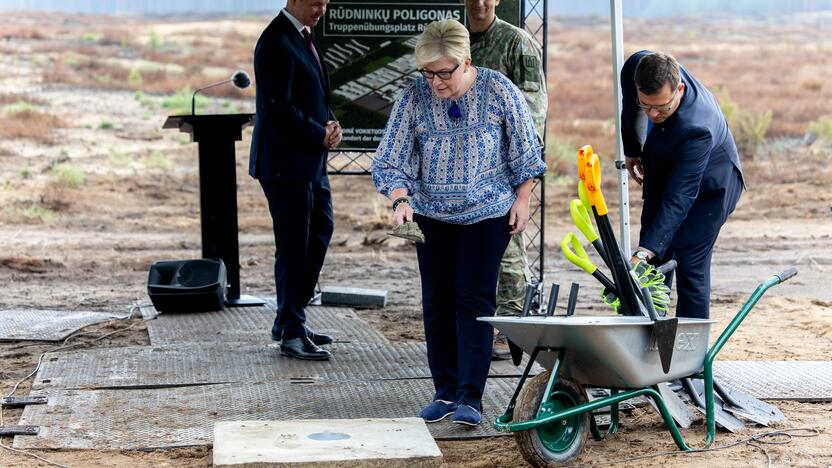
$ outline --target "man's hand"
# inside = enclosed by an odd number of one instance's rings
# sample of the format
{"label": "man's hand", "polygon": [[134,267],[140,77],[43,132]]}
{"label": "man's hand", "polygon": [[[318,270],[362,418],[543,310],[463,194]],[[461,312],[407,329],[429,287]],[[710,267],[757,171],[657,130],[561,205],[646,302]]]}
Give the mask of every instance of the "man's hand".
{"label": "man's hand", "polygon": [[626,157],[625,160],[626,167],[631,177],[634,181],[640,185],[642,185],[643,181],[643,177],[644,173],[640,157]]}
{"label": "man's hand", "polygon": [[643,261],[645,262],[649,262],[655,257],[655,253],[649,250],[642,247],[639,247],[633,254],[630,260],[631,265],[635,266],[637,264]]}
{"label": "man's hand", "polygon": [[510,234],[513,235],[524,231],[528,225],[529,219],[529,197],[518,196],[510,209],[508,224],[511,229]]}
{"label": "man's hand", "polygon": [[333,149],[337,147],[340,143],[342,138],[342,130],[339,122],[335,121],[328,121],[325,128],[326,132],[323,142],[323,146],[328,149]]}

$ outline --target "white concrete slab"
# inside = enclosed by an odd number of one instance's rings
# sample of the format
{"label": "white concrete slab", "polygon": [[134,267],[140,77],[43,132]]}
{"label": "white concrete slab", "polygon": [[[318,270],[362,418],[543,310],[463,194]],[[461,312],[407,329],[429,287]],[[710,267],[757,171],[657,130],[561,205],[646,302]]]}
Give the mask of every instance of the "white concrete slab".
{"label": "white concrete slab", "polygon": [[217,422],[214,427],[213,467],[253,468],[280,467],[382,467],[386,468],[399,467],[417,468],[441,466],[442,454],[421,418],[402,418],[398,419],[349,419],[327,420],[259,421],[235,421]]}

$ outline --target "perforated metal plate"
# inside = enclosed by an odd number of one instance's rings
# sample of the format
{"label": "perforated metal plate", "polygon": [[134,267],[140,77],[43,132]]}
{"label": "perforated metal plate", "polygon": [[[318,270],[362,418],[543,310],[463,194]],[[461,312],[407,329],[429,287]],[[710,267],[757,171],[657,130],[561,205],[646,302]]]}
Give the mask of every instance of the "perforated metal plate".
{"label": "perforated metal plate", "polygon": [[769,400],[787,400],[819,402],[832,401],[832,361],[717,361],[714,365],[715,379],[757,398]]}
{"label": "perforated metal plate", "polygon": [[[26,407],[19,423],[40,426],[38,436],[15,437],[14,448],[117,449],[145,449],[205,445],[211,443],[213,424],[218,421],[255,420],[386,418],[413,417],[433,395],[433,385],[429,379],[362,382],[294,383],[289,382],[219,385],[156,389],[116,390],[77,390],[53,389],[46,392],[50,404]],[[447,420],[428,426],[436,439],[463,439],[499,435],[493,428],[493,418],[503,412],[516,384],[515,379],[489,379],[485,390],[484,417],[480,425],[474,428],[454,424]]]}
{"label": "perforated metal plate", "polygon": [[0,341],[20,340],[25,341],[61,341],[77,330],[86,326],[118,318],[119,315],[110,313],[75,311],[14,309],[16,310],[0,310]]}
{"label": "perforated metal plate", "polygon": [[[361,381],[395,379],[421,379],[430,377],[426,356],[426,349],[423,343],[380,344],[372,343],[336,343],[327,347],[333,354],[331,361],[301,361],[280,356],[277,345],[254,345],[230,346],[226,343],[213,344],[190,344],[73,351],[51,353],[45,357],[32,387],[37,391],[46,388],[98,389],[177,386],[203,384],[288,381],[294,379],[313,379],[323,381]],[[522,374],[522,369],[503,361],[492,363],[491,377],[514,377]]]}
{"label": "perforated metal plate", "polygon": [[[267,306],[251,307],[227,308],[221,311],[197,313],[161,314],[154,320],[148,322],[148,328],[151,344],[158,345],[181,343],[192,343],[233,342],[261,344],[270,342],[270,332],[275,316],[274,310]],[[346,308],[312,306],[307,308],[307,325],[316,332],[331,335],[339,342],[388,343],[386,338],[359,317],[352,309]]]}

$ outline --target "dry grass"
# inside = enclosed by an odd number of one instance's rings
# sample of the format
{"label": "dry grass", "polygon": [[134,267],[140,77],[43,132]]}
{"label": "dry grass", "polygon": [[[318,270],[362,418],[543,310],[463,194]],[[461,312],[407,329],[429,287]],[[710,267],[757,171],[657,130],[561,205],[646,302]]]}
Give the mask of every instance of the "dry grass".
{"label": "dry grass", "polygon": [[[832,114],[832,88],[824,78],[832,73],[832,37],[825,33],[832,18],[799,18],[775,24],[759,20],[643,20],[625,19],[625,57],[641,49],[660,50],[671,53],[702,82],[712,90],[723,89],[728,91],[732,100],[744,111],[757,116],[771,110],[772,118],[766,137],[798,137],[803,135],[811,122],[824,115]],[[614,149],[614,131],[603,124],[613,118],[611,58],[609,23],[605,18],[591,19],[557,18],[552,21],[548,64],[550,87],[549,125],[556,138],[580,144],[590,143],[606,154]],[[595,126],[585,124],[592,121],[599,123]]]}
{"label": "dry grass", "polygon": [[39,106],[46,105],[46,101],[40,98],[34,97],[30,95],[22,93],[0,93],[0,106],[3,106],[23,102]]}
{"label": "dry grass", "polygon": [[[220,80],[215,71],[206,75],[205,70],[226,70],[229,77],[234,69],[250,69],[257,36],[248,36],[233,30],[214,32],[208,37],[204,33],[159,37],[154,34],[152,41],[140,42],[136,37],[135,29],[152,28],[152,24],[130,25],[126,28],[72,21],[57,29],[53,37],[62,39],[31,45],[32,52],[52,56],[51,64],[43,71],[44,83],[60,83],[92,88],[127,90],[158,94],[174,93],[187,88],[194,89]],[[208,96],[231,98],[253,98],[254,90],[241,91],[231,86],[208,90]],[[151,63],[157,65],[153,69],[132,66],[131,62]],[[107,18],[98,18],[99,23]]]}
{"label": "dry grass", "polygon": [[65,122],[57,116],[33,110],[29,109],[0,117],[0,137],[12,139],[23,138],[30,139],[46,145],[51,145],[56,144],[51,130],[67,126]]}
{"label": "dry grass", "polygon": [[44,39],[48,36],[39,28],[29,27],[21,27],[6,25],[0,26],[0,39],[7,40],[16,39],[39,40]]}

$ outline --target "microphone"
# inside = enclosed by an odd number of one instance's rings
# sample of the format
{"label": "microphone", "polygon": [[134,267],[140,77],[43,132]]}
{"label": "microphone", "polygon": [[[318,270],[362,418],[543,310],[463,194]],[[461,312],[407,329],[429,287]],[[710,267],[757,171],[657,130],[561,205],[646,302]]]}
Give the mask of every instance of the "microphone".
{"label": "microphone", "polygon": [[201,91],[218,86],[231,82],[236,87],[240,89],[247,89],[251,84],[251,79],[247,72],[238,69],[229,79],[225,80],[202,87],[194,91],[192,98],[192,115],[195,115],[195,99],[197,94]]}

